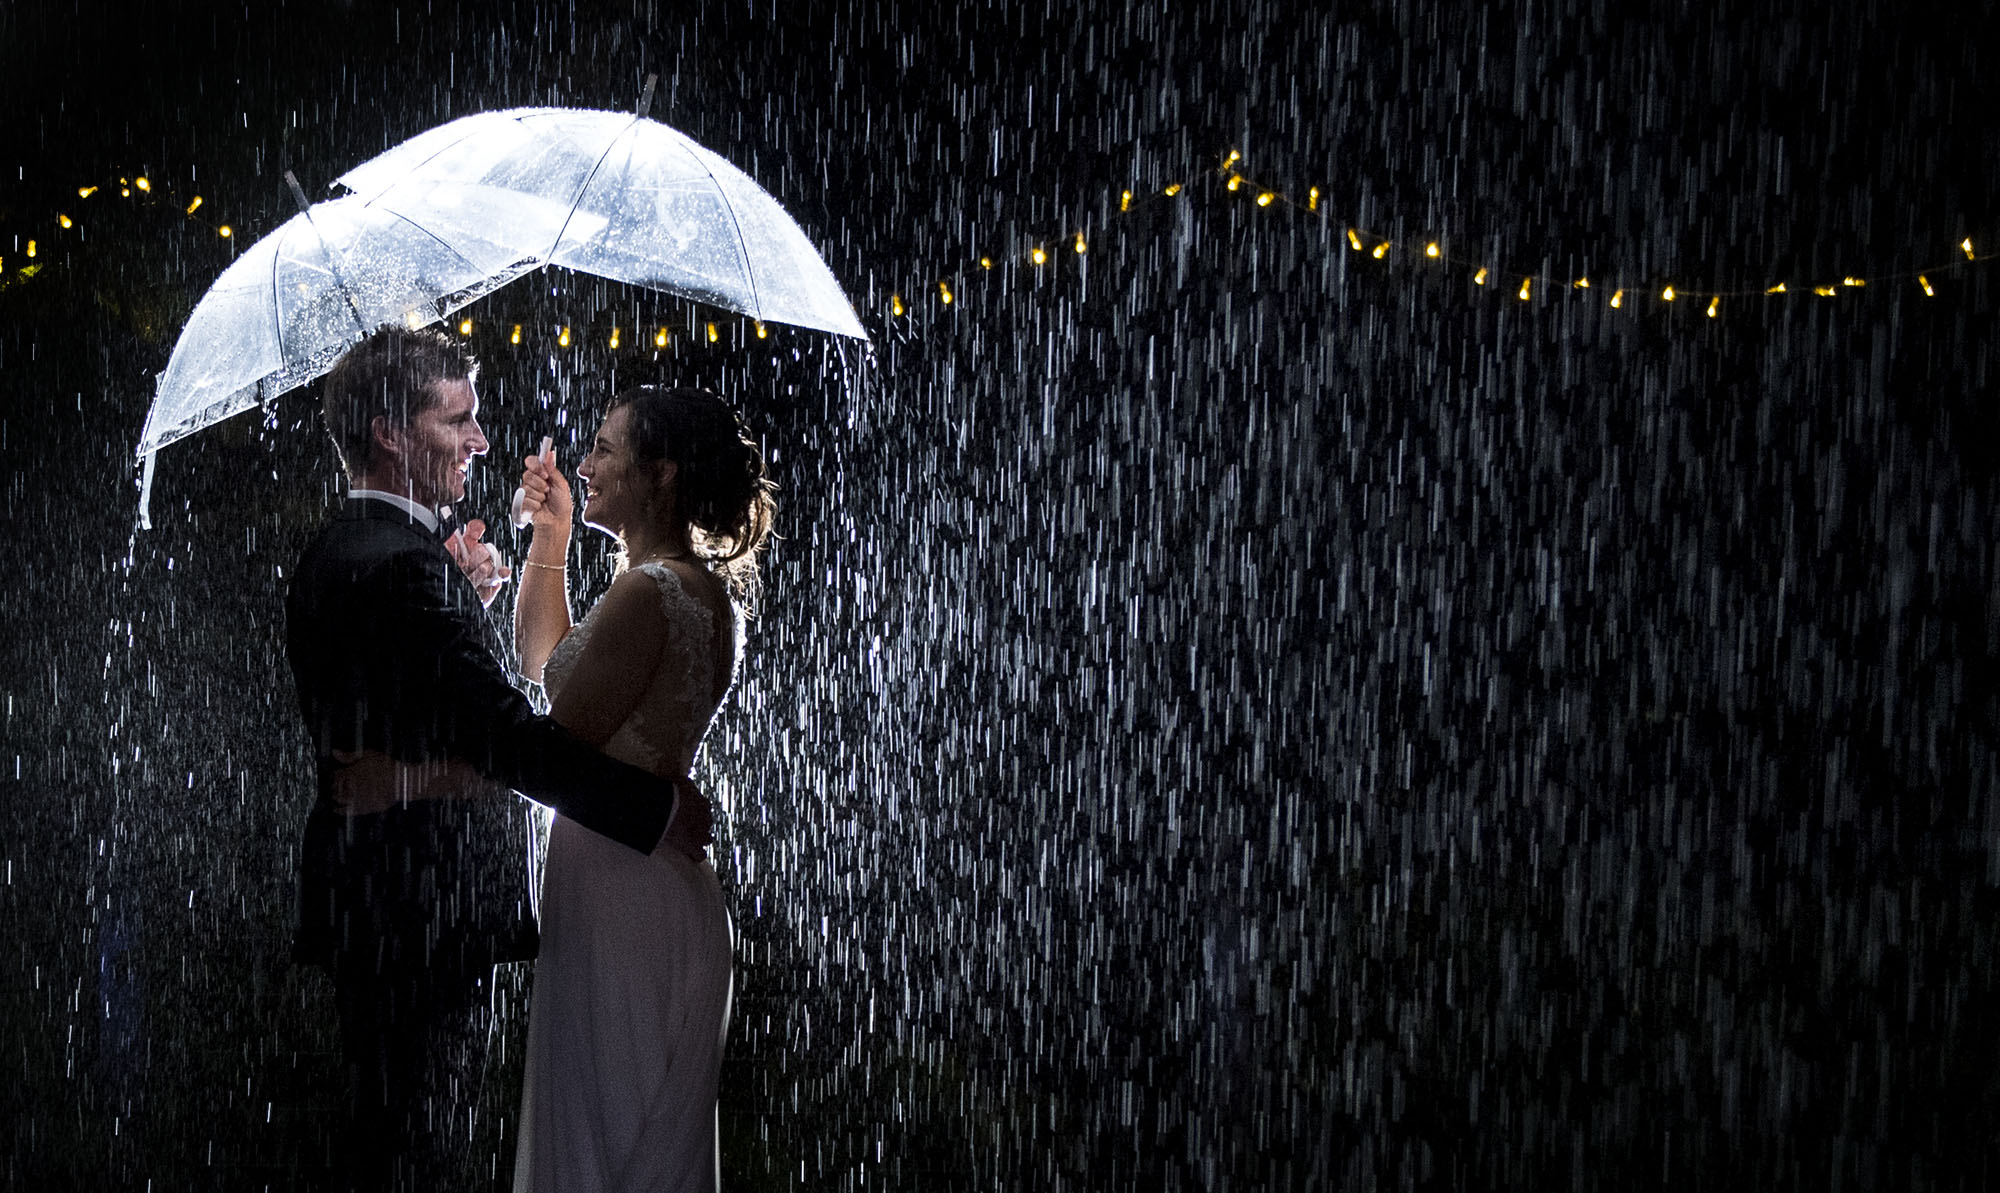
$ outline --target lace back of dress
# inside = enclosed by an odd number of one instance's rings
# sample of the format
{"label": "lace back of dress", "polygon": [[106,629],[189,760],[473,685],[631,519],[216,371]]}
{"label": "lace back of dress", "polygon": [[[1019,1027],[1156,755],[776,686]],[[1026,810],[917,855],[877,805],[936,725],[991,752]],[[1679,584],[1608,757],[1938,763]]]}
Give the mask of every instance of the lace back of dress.
{"label": "lace back of dress", "polygon": [[[715,668],[718,628],[711,610],[685,588],[677,574],[663,563],[647,563],[637,568],[655,580],[669,627],[667,641],[649,689],[634,712],[605,745],[606,754],[662,775],[687,775],[702,738],[719,705]],[[545,667],[545,687],[552,697],[562,690],[581,650],[594,630],[594,608],[555,649]],[[741,649],[740,621],[731,613],[731,680]]]}

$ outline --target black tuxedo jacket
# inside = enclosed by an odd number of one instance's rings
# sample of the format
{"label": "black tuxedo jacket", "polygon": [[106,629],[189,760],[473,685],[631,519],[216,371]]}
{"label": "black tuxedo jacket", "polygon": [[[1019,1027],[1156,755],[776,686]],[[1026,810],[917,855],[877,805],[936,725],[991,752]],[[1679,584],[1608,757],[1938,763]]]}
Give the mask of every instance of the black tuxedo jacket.
{"label": "black tuxedo jacket", "polygon": [[[287,652],[317,768],[318,794],[302,840],[299,960],[331,966],[358,959],[384,973],[399,967],[476,977],[494,962],[532,957],[536,940],[527,887],[525,816],[512,787],[610,839],[651,853],[671,817],[676,793],[669,781],[609,758],[534,712],[497,663],[498,641],[476,594],[436,535],[387,502],[352,498],[305,549],[287,593]],[[331,801],[336,751],[379,751],[408,764],[460,759],[496,784],[493,797],[420,801],[375,815],[343,816]]]}

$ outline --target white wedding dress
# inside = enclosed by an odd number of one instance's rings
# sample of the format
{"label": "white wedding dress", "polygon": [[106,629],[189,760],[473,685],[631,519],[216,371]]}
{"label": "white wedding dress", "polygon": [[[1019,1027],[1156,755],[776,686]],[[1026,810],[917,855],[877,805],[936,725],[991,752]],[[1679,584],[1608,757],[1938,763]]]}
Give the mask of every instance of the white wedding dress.
{"label": "white wedding dress", "polygon": [[[550,832],[540,901],[541,945],[534,976],[515,1182],[516,1193],[622,1193],[715,1190],[719,1183],[716,1120],[717,1082],[732,990],[731,926],[713,868],[666,846],[645,857],[557,816]],[[663,776],[685,775],[741,656],[741,620],[719,628],[711,611],[665,564],[639,566],[656,582],[671,630],[652,686],[633,714],[604,747],[605,753]],[[558,644],[545,666],[544,684],[552,695],[561,691],[593,626],[594,609]],[[730,674],[717,677],[718,633],[731,635]]]}

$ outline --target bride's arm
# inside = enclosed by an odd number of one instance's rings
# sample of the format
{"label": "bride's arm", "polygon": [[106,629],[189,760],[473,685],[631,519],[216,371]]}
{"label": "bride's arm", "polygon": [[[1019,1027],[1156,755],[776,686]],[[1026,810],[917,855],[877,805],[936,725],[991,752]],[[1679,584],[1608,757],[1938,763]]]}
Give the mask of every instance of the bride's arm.
{"label": "bride's arm", "polygon": [[651,685],[669,631],[656,582],[642,571],[629,571],[618,577],[594,610],[591,631],[560,691],[554,694],[549,714],[558,724],[586,743],[601,748],[635,711]]}
{"label": "bride's arm", "polygon": [[516,569],[518,582],[515,609],[515,635],[521,675],[538,684],[552,650],[571,629],[566,570],[573,506],[570,489],[550,453],[526,458],[522,481],[524,510],[532,517],[534,532],[523,565]]}

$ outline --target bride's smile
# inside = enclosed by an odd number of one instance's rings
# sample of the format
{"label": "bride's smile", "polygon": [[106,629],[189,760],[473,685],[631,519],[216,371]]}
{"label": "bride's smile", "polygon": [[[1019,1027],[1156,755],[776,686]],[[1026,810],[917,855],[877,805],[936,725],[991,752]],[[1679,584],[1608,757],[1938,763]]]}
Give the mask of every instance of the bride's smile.
{"label": "bride's smile", "polygon": [[643,462],[636,458],[630,444],[630,410],[624,407],[615,408],[604,421],[577,473],[584,486],[583,521],[588,525],[622,540],[654,516],[672,478],[674,465],[665,461]]}

